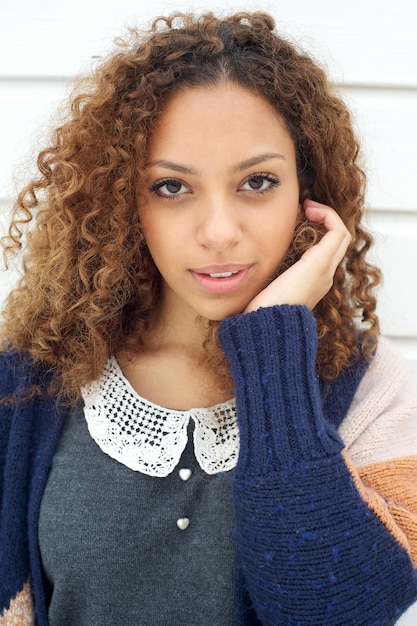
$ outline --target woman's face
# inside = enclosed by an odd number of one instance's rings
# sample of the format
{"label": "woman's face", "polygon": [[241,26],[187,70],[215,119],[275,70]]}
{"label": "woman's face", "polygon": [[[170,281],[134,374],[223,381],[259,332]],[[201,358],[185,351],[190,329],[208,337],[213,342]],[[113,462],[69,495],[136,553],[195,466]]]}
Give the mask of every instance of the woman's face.
{"label": "woman's face", "polygon": [[150,141],[147,166],[148,202],[139,209],[148,248],[162,277],[162,309],[165,314],[201,316],[213,320],[220,320],[243,311],[247,305],[274,277],[289,247],[300,212],[296,157],[293,141],[276,111],[264,98],[231,83],[211,87],[193,87],[182,90],[171,98]]}

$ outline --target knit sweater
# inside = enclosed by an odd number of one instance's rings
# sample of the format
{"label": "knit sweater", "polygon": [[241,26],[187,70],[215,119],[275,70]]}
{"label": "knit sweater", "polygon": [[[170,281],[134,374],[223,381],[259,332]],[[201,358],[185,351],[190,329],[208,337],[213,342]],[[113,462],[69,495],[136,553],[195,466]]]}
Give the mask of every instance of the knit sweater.
{"label": "knit sweater", "polygon": [[[385,346],[383,340],[367,373],[363,360],[350,368],[328,387],[315,374],[317,335],[313,314],[302,306],[279,306],[224,320],[220,335],[234,378],[241,451],[232,482],[237,553],[235,583],[235,622],[240,625],[391,625],[417,597],[417,448],[416,435],[417,395],[398,358],[390,354],[391,370],[383,371],[387,364],[378,354]],[[0,406],[0,612],[0,624],[48,624],[47,611],[37,535],[39,506],[68,409],[45,395],[22,401],[22,392],[31,383],[46,387],[49,376],[29,358],[13,353],[0,355],[0,396],[15,394],[14,404]]]}

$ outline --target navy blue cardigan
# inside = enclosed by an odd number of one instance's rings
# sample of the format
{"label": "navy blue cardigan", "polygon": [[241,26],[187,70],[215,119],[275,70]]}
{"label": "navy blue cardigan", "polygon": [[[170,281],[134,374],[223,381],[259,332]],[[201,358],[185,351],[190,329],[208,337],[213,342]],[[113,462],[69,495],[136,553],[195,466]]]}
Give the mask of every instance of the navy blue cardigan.
{"label": "navy blue cardigan", "polygon": [[[363,361],[350,368],[327,389],[315,374],[317,335],[313,314],[304,307],[280,306],[230,318],[222,323],[220,337],[234,376],[240,439],[240,455],[232,483],[237,551],[235,590],[235,622],[240,625],[329,625],[373,626],[393,624],[417,596],[416,574],[408,550],[399,543],[391,526],[385,525],[362,498],[361,491],[343,452],[343,444],[336,430],[343,419],[366,368]],[[21,399],[26,389],[34,384],[47,388],[49,374],[31,359],[14,352],[0,354],[0,397],[16,394],[14,403],[0,405],[0,614],[11,615],[14,600],[29,580],[38,625],[48,625],[43,575],[37,538],[39,510],[43,492],[68,410],[52,397],[38,395],[26,401]]]}

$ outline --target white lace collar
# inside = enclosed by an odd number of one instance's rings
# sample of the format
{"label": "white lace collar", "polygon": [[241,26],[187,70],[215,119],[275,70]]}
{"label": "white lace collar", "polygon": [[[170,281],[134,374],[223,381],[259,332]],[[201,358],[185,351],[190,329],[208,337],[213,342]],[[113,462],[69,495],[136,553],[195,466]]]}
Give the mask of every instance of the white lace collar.
{"label": "white lace collar", "polygon": [[138,395],[123,374],[117,361],[113,356],[108,362],[100,378],[81,390],[85,405],[84,411],[90,434],[102,451],[131,469],[151,476],[164,477],[171,473],[177,465],[187,442],[187,429],[190,418],[194,421],[194,451],[200,467],[208,474],[231,470],[236,465],[239,449],[239,437],[236,419],[235,399],[230,400],[210,408],[194,408],[187,411],[171,410],[156,405]]}

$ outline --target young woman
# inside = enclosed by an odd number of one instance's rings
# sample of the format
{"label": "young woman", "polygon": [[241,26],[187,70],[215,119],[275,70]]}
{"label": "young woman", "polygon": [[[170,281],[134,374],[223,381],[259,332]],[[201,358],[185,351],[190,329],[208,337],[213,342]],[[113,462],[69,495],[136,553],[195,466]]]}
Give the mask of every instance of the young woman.
{"label": "young woman", "polygon": [[0,450],[2,497],[0,536],[0,605],[3,624],[117,624],[121,625],[202,624],[392,625],[417,596],[417,393],[400,356],[379,334],[373,291],[380,273],[365,260],[372,239],[361,224],[365,179],[358,163],[358,144],[346,109],[315,62],[276,33],[269,15],[241,13],[226,18],[182,16],[157,20],[148,34],[132,33],[132,39],[78,85],[69,116],[37,159],[40,173],[19,195],[5,248],[7,254],[24,250],[24,276],[7,300],[2,322]]}

